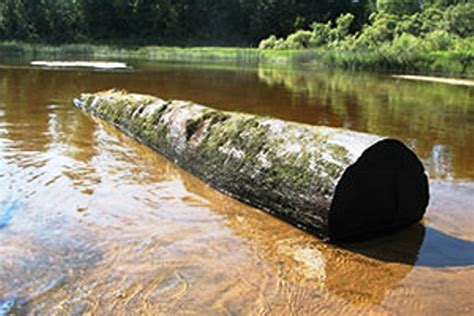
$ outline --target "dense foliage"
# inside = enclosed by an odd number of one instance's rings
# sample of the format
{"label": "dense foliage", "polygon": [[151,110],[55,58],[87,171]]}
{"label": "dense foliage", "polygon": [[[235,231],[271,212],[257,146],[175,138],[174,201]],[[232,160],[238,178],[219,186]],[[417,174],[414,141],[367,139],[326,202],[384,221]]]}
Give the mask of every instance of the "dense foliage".
{"label": "dense foliage", "polygon": [[[280,52],[297,51],[292,59],[304,62],[316,60],[325,64],[354,68],[422,71],[472,75],[474,70],[474,0],[251,0],[38,0],[0,0],[0,42],[12,41],[28,42],[52,44],[75,43],[104,43],[125,44],[129,48],[146,44],[162,45],[201,46],[208,45],[259,46],[261,53],[243,51],[238,53],[240,59],[248,60],[249,53],[253,59],[279,58]],[[150,51],[145,48],[133,53],[144,57],[169,55],[169,51]],[[2,49],[19,50],[11,45]],[[214,57],[215,53],[207,53],[203,55]],[[183,53],[184,58],[188,58],[189,53]],[[67,50],[78,50],[68,46]],[[96,49],[85,47],[87,51]]]}
{"label": "dense foliage", "polygon": [[[351,27],[355,17],[349,12],[338,17],[334,23],[330,22],[326,23],[314,22],[309,29],[300,29],[284,38],[279,38],[273,35],[261,41],[259,45],[260,49],[300,49],[311,48],[324,50],[325,54],[320,58],[325,59],[325,63],[334,64],[350,68],[367,68],[440,72],[448,72],[465,74],[472,73],[469,69],[474,63],[474,1],[427,1],[422,8],[419,1],[403,0],[378,0],[378,11],[372,13],[369,17],[368,22],[360,31],[351,32]],[[396,9],[399,4],[403,8]]]}
{"label": "dense foliage", "polygon": [[0,0],[0,39],[49,42],[56,43],[84,41],[117,41],[137,43],[174,44],[220,44],[247,45],[256,44],[262,38],[272,34],[282,36],[298,28],[307,26],[313,21],[330,21],[342,13],[350,12],[359,17],[357,21],[359,28],[366,20],[368,0],[362,0],[356,3],[350,0],[207,0],[22,0]]}

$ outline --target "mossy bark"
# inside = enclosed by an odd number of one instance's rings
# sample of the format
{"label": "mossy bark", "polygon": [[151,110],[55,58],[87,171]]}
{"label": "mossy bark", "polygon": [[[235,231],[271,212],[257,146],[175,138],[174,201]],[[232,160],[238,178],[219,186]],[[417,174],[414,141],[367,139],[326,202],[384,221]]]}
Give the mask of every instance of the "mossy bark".
{"label": "mossy bark", "polygon": [[[113,124],[123,131],[151,147],[211,186],[244,202],[265,210],[317,235],[326,240],[331,237],[329,215],[337,186],[347,168],[356,162],[366,149],[381,141],[382,137],[333,128],[312,126],[241,113],[223,112],[190,102],[178,101],[166,101],[151,96],[112,91],[93,94],[83,94],[74,102],[77,107]],[[418,217],[408,222],[417,221]]]}

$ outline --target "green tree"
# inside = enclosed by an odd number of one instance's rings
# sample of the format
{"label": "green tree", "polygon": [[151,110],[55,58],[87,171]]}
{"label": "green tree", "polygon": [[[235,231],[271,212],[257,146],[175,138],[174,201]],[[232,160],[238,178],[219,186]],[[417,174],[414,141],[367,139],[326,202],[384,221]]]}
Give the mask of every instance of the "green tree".
{"label": "green tree", "polygon": [[308,48],[310,45],[310,41],[312,36],[312,32],[310,31],[303,30],[299,30],[294,33],[289,35],[286,40],[287,49],[299,49]]}
{"label": "green tree", "polygon": [[459,4],[463,3],[467,3],[472,0],[423,0],[423,6],[425,9],[430,7],[445,8],[449,7],[450,6]]}
{"label": "green tree", "polygon": [[311,25],[312,31],[312,35],[310,39],[310,46],[313,47],[317,47],[322,46],[326,44],[330,41],[331,29],[331,22],[325,23],[321,23],[315,22]]}
{"label": "green tree", "polygon": [[391,14],[400,15],[409,15],[421,10],[419,0],[377,0],[377,4],[378,10]]}
{"label": "green tree", "polygon": [[390,43],[394,38],[396,33],[395,31],[397,27],[400,18],[395,15],[384,13],[375,13],[370,16],[370,22],[361,32],[357,39],[355,44],[358,49],[377,49],[381,44],[386,43]]}
{"label": "green tree", "polygon": [[474,3],[470,2],[471,3],[464,3],[449,7],[445,15],[446,25],[448,32],[458,35],[462,37],[468,37],[474,35]]}
{"label": "green tree", "polygon": [[336,19],[336,26],[331,32],[331,36],[332,40],[340,41],[341,40],[349,34],[350,28],[351,25],[354,20],[354,15],[350,14],[352,13],[349,13],[342,15]]}

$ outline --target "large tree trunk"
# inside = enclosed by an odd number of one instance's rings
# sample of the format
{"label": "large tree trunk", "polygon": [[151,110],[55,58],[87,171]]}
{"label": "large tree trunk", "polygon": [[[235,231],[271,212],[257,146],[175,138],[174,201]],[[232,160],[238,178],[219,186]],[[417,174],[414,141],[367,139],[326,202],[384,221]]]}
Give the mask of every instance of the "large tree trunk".
{"label": "large tree trunk", "polygon": [[166,101],[150,96],[113,91],[92,94],[84,94],[74,101],[77,107],[113,124],[123,131],[151,147],[211,186],[242,201],[267,211],[319,236],[323,239],[334,241],[359,239],[390,232],[418,221],[423,217],[429,200],[428,182],[422,165],[414,153],[399,141],[341,129],[306,125],[247,114],[220,111],[189,102],[177,101]]}

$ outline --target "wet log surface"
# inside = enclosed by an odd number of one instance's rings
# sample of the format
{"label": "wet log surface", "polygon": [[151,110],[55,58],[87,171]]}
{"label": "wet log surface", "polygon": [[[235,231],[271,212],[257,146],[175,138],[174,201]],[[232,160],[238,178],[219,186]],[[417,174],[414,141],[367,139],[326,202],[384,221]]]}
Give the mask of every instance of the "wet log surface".
{"label": "wet log surface", "polygon": [[307,125],[247,114],[220,111],[190,102],[180,101],[167,101],[151,96],[114,91],[107,91],[93,94],[83,94],[73,103],[79,108],[114,125],[124,132],[149,146],[211,186],[239,200],[264,210],[316,235],[324,240],[337,241],[357,240],[391,232],[419,221],[424,215],[429,199],[428,181],[423,166],[414,153],[399,141],[341,129]]}

